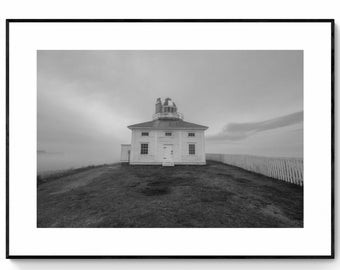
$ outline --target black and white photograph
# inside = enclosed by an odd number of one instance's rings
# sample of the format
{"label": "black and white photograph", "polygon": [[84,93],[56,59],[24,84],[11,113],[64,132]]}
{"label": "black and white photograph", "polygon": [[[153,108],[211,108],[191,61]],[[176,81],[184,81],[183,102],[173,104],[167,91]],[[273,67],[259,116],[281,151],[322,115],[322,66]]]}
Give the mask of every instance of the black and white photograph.
{"label": "black and white photograph", "polygon": [[164,259],[261,258],[334,258],[334,19],[313,20],[291,19],[274,20],[236,19],[40,19],[32,20],[10,19],[6,23],[7,123],[6,257],[11,258],[108,258],[119,259],[160,258]]}
{"label": "black and white photograph", "polygon": [[303,228],[303,50],[116,50],[106,51],[58,50],[38,50],[37,58],[37,227],[45,228],[216,228]]}

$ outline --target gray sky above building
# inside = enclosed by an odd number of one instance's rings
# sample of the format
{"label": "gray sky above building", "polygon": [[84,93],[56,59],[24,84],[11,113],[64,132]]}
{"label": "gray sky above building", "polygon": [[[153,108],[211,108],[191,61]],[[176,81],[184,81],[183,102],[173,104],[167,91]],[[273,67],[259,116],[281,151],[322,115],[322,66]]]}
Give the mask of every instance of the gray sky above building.
{"label": "gray sky above building", "polygon": [[175,101],[179,112],[183,113],[185,121],[207,126],[206,152],[276,156],[302,157],[303,151],[303,51],[271,51],[37,51],[38,76],[38,170],[65,168],[119,161],[121,143],[130,143],[131,132],[126,126],[142,122],[150,121],[155,108],[156,99],[170,97]]}

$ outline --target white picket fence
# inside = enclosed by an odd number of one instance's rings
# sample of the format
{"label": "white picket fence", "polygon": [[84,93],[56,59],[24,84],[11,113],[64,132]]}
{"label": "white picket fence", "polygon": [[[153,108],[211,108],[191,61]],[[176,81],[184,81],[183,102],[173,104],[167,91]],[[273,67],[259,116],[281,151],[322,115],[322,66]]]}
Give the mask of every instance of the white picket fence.
{"label": "white picket fence", "polygon": [[303,184],[303,158],[275,158],[255,156],[243,155],[214,154],[207,154],[206,157],[207,160],[212,160],[235,166],[253,172],[295,184],[302,186]]}

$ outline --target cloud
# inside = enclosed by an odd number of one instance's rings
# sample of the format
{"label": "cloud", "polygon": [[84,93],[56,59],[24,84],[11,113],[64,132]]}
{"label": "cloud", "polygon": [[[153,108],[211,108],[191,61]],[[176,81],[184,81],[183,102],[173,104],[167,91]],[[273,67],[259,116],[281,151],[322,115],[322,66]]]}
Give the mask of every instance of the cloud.
{"label": "cloud", "polygon": [[44,150],[37,150],[37,154],[40,155],[60,155],[64,153],[62,152],[52,152]]}
{"label": "cloud", "polygon": [[303,111],[294,113],[260,122],[236,123],[231,123],[225,126],[222,131],[214,135],[208,136],[206,140],[211,140],[220,141],[218,140],[237,141],[242,140],[251,136],[258,133],[266,131],[285,127],[297,124],[303,122]]}

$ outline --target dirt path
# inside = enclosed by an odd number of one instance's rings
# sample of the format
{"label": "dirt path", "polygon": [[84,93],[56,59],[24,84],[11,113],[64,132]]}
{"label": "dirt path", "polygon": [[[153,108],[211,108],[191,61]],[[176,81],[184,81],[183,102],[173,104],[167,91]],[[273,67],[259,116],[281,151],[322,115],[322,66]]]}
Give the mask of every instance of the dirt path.
{"label": "dirt path", "polygon": [[87,185],[99,178],[103,175],[103,174],[118,168],[119,167],[118,163],[117,165],[111,165],[113,166],[94,168],[89,170],[68,176],[65,177],[60,180],[61,183],[59,191],[51,192],[50,195],[54,195],[63,193],[68,192]]}

